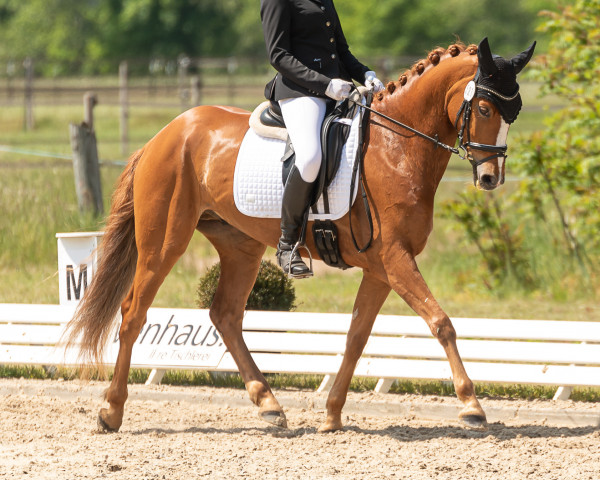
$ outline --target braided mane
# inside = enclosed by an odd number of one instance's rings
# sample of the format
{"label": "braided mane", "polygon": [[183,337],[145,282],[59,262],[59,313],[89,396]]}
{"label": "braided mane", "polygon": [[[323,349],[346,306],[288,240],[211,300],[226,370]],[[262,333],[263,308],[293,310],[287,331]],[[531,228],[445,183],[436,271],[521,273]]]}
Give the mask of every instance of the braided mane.
{"label": "braided mane", "polygon": [[391,81],[386,85],[386,89],[375,96],[376,101],[380,101],[400,90],[420,76],[428,69],[434,67],[446,59],[455,57],[461,54],[476,55],[478,49],[477,45],[472,44],[467,46],[459,42],[451,45],[446,49],[438,47],[431,51],[426,58],[418,61],[409,69],[400,75],[397,81]]}

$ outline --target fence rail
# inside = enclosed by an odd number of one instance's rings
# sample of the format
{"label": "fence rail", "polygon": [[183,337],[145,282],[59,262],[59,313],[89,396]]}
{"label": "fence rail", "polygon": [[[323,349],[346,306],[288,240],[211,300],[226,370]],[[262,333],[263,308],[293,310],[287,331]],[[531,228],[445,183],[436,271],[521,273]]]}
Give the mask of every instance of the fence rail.
{"label": "fence rail", "polygon": [[[574,385],[600,387],[600,322],[586,322],[455,318],[453,322],[458,336],[458,347],[469,375],[476,382],[519,383],[560,386],[554,398],[567,399]],[[345,335],[350,323],[350,315],[318,313],[247,311],[243,323],[244,337],[256,363],[263,372],[317,374],[325,375],[320,391],[329,388],[341,363],[345,345]],[[166,369],[199,369],[213,371],[237,371],[236,365],[210,321],[207,310],[172,309],[150,308],[148,319],[134,346],[131,366],[154,369],[148,383],[158,383]],[[424,321],[420,317],[380,315],[376,321],[370,338],[354,374],[379,379],[376,390],[386,392],[396,379],[451,380],[450,368],[442,348],[432,336]],[[77,352],[63,350],[58,343],[74,310],[74,306],[0,304],[0,364],[77,365]],[[118,349],[118,335],[113,332],[106,350],[105,364],[114,364]]]}

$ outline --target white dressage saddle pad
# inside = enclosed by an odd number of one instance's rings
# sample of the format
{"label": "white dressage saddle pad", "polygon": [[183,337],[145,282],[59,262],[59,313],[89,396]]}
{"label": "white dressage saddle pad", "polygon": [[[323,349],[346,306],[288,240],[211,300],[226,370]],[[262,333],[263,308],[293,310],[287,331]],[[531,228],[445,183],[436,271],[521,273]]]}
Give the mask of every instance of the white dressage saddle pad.
{"label": "white dressage saddle pad", "polygon": [[[282,164],[281,160],[285,149],[285,142],[281,140],[259,136],[250,128],[244,138],[239,151],[234,176],[234,198],[236,206],[240,212],[247,216],[265,218],[280,218],[283,191],[282,176]],[[337,220],[347,213],[349,206],[350,186],[353,166],[359,144],[360,113],[358,111],[353,120],[347,142],[343,149],[340,166],[334,179],[328,188],[329,208],[329,213],[324,213],[323,198],[319,199],[316,205],[318,213],[310,213],[309,220]],[[358,187],[358,181],[354,189],[352,203],[355,199]]]}

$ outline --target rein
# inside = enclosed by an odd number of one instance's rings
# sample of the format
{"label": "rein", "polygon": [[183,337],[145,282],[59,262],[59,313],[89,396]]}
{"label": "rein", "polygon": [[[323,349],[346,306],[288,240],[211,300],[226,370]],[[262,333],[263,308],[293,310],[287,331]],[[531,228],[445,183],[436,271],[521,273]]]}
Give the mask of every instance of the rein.
{"label": "rein", "polygon": [[365,105],[354,100],[350,99],[353,102],[366,110],[379,116],[389,121],[395,125],[405,129],[421,137],[434,143],[437,147],[441,147],[451,152],[460,156],[460,152],[458,148],[452,147],[442,142],[440,142],[438,136],[432,137],[425,134],[415,129],[392,118],[375,110],[369,106]]}
{"label": "rein", "polygon": [[[483,144],[471,141],[470,134],[470,124],[472,108],[472,101],[475,96],[477,89],[481,89],[494,95],[501,100],[508,101],[513,99],[518,95],[518,91],[513,97],[506,97],[490,88],[478,85],[479,73],[478,69],[475,78],[468,83],[464,93],[464,100],[457,114],[454,126],[457,131],[459,143],[458,148],[446,144],[440,141],[437,134],[433,137],[428,135],[371,108],[369,103],[365,105],[351,98],[349,100],[369,112],[386,119],[393,124],[409,131],[424,139],[434,143],[436,147],[441,147],[448,151],[457,155],[462,159],[468,160],[473,168],[474,184],[476,184],[477,176],[477,167],[496,158],[502,157],[506,158],[507,145],[497,145]],[[470,150],[478,150],[488,152],[492,154],[480,160],[474,160]],[[457,128],[461,113],[463,114],[463,119],[460,130]],[[467,141],[464,140],[466,130]]]}

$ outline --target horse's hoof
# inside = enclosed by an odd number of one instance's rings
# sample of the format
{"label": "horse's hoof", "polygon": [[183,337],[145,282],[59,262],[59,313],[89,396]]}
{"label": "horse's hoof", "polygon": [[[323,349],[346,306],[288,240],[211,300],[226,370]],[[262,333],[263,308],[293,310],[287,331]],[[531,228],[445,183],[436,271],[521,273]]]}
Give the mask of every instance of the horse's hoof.
{"label": "horse's hoof", "polygon": [[472,430],[479,431],[488,431],[488,425],[485,417],[477,415],[466,415],[460,418],[460,419],[466,427]]}
{"label": "horse's hoof", "polygon": [[321,425],[318,429],[318,433],[330,433],[338,431],[343,429],[343,425],[341,421],[337,422],[333,422],[327,421]]}
{"label": "horse's hoof", "polygon": [[119,431],[120,425],[115,428],[109,426],[107,422],[102,418],[102,409],[98,415],[97,420],[98,431],[101,433],[114,433]]}
{"label": "horse's hoof", "polygon": [[287,428],[287,420],[284,413],[279,411],[265,411],[259,413],[259,417],[264,421],[271,424],[281,428]]}

